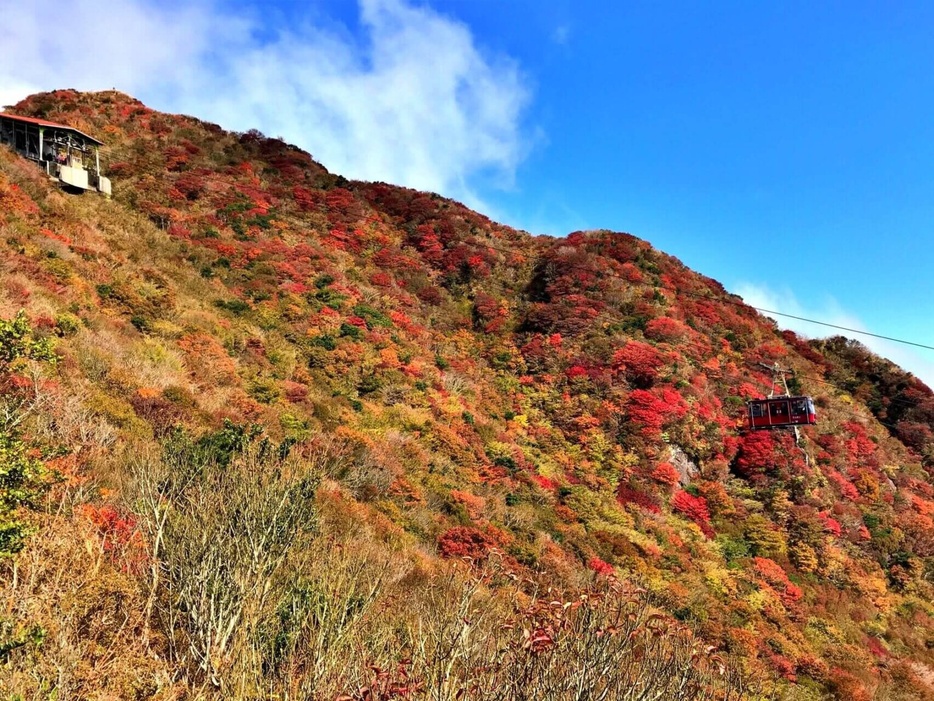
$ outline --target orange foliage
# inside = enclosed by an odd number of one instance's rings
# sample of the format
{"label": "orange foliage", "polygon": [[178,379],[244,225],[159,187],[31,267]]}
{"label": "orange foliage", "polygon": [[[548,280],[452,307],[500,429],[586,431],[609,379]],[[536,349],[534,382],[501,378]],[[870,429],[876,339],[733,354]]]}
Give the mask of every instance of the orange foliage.
{"label": "orange foliage", "polygon": [[677,470],[669,462],[660,462],[656,467],[652,473],[652,479],[666,486],[674,486],[679,482],[680,476]]}
{"label": "orange foliage", "polygon": [[190,370],[195,377],[203,381],[224,384],[228,384],[236,381],[236,364],[214,337],[201,333],[184,335],[178,341],[178,346],[188,357],[188,365]]}
{"label": "orange foliage", "polygon": [[38,215],[40,211],[38,206],[35,201],[26,194],[18,185],[11,183],[5,178],[0,175],[0,213],[7,214],[17,214],[23,216],[33,216]]}

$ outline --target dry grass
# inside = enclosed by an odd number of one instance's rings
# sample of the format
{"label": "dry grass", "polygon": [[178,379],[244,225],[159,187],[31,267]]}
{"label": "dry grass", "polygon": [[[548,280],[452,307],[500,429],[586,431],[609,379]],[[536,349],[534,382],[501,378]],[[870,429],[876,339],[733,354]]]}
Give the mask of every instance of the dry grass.
{"label": "dry grass", "polygon": [[142,632],[143,593],[137,581],[115,564],[88,523],[78,516],[44,516],[37,520],[41,537],[34,537],[14,562],[3,563],[1,593],[4,645],[13,640],[24,643],[5,654],[0,670],[0,693],[5,698],[74,700],[79,699],[118,699],[156,696],[168,687],[163,663],[151,654]]}

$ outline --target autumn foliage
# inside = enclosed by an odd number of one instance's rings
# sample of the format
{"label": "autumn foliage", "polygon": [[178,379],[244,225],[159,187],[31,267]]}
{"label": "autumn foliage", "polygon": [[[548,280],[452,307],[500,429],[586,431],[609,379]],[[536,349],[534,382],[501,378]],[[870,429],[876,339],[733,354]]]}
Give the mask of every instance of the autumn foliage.
{"label": "autumn foliage", "polygon": [[[14,111],[73,125],[107,142],[103,166],[114,182],[113,200],[63,194],[29,162],[0,150],[0,329],[0,385],[0,434],[4,578],[0,684],[10,697],[139,698],[441,698],[521,698],[568,698],[561,689],[637,689],[654,698],[745,698],[924,698],[931,695],[934,546],[934,394],[917,379],[847,338],[808,341],[783,331],[711,280],[630,234],[596,230],[536,239],[441,196],[382,183],[353,182],[328,171],[296,147],[253,131],[235,135],[191,117],[161,114],[122,94],[58,91],[28,98]],[[795,391],[814,396],[819,423],[798,432],[744,430],[745,401],[776,390],[760,362],[794,369]]]}

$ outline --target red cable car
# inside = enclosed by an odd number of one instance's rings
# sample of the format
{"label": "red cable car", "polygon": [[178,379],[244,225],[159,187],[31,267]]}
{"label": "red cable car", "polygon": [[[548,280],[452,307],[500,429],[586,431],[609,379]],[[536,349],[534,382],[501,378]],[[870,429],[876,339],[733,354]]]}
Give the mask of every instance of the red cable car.
{"label": "red cable car", "polygon": [[816,414],[813,401],[810,396],[778,396],[753,400],[747,403],[748,427],[753,430],[781,428],[816,424]]}

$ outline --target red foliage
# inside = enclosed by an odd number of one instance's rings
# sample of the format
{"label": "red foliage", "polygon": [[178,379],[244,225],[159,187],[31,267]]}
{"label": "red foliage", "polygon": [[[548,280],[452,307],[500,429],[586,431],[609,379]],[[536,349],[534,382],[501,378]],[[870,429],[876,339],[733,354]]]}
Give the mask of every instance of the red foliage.
{"label": "red foliage", "polygon": [[137,573],[142,571],[146,559],[143,537],[133,514],[124,513],[109,505],[96,506],[92,504],[84,504],[81,508],[81,512],[95,528],[101,541],[101,549],[106,553],[125,570]]}
{"label": "red foliage", "polygon": [[370,281],[373,285],[386,288],[391,287],[393,283],[393,279],[391,275],[384,271],[380,271],[373,273],[370,277]]}
{"label": "red foliage", "polygon": [[343,227],[336,227],[330,231],[330,239],[335,247],[353,253],[360,253],[362,249],[362,236],[358,229],[349,234]]}
{"label": "red foliage", "polygon": [[301,403],[307,399],[308,391],[308,387],[307,385],[291,381],[284,381],[284,390],[287,400],[293,403]]}
{"label": "red foliage", "polygon": [[809,676],[818,681],[823,681],[827,678],[829,671],[825,662],[819,658],[809,654],[802,654],[797,661],[797,667],[800,672]]}
{"label": "red foliage", "polygon": [[873,457],[877,449],[876,445],[869,437],[863,425],[855,421],[847,421],[842,427],[852,435],[845,441],[846,448],[858,464],[862,463]]}
{"label": "red foliage", "polygon": [[671,505],[674,511],[683,515],[698,525],[706,536],[710,538],[714,537],[714,532],[710,525],[710,515],[706,500],[702,497],[693,495],[688,492],[682,490],[677,492],[672,500]]}
{"label": "red foliage", "polygon": [[533,303],[528,310],[524,325],[530,330],[542,331],[550,334],[556,332],[569,336],[580,334],[592,327],[593,322],[605,308],[605,302],[580,294],[568,293],[556,296],[555,302],[549,303]]}
{"label": "red foliage", "polygon": [[485,533],[473,527],[457,526],[446,531],[438,540],[438,549],[441,556],[447,558],[467,558],[471,560],[478,561],[485,559],[491,548],[495,546],[495,541]]}
{"label": "red foliage", "polygon": [[114,507],[110,505],[95,506],[91,504],[84,504],[81,509],[86,518],[93,523],[103,537],[105,549],[110,549],[116,545],[124,545],[130,541],[136,532],[137,524],[135,518],[129,514],[122,514]]}
{"label": "red foliage", "polygon": [[633,504],[649,512],[659,514],[661,510],[657,500],[652,496],[632,486],[625,482],[621,482],[617,490],[617,500],[621,505]]}
{"label": "red foliage", "polygon": [[736,391],[739,396],[745,399],[750,399],[762,396],[758,388],[751,384],[745,382],[740,384]]}
{"label": "red foliage", "polygon": [[934,433],[928,424],[908,421],[899,421],[896,425],[896,431],[900,440],[919,454],[923,451],[924,447],[934,441]]}
{"label": "red foliage", "polygon": [[839,668],[836,668],[831,671],[827,686],[834,695],[836,699],[846,699],[846,701],[870,701],[871,697],[863,685],[854,675]]}
{"label": "red foliage", "polygon": [[768,342],[761,345],[750,353],[750,357],[757,362],[761,362],[772,363],[787,355],[787,348],[782,344],[775,342]]}
{"label": "red foliage", "polygon": [[659,369],[663,366],[665,361],[662,355],[651,345],[638,341],[631,341],[613,355],[613,363],[614,369],[623,372],[628,381],[634,386],[644,389],[650,387],[658,375]]}
{"label": "red foliage", "polygon": [[203,176],[193,173],[189,173],[179,177],[175,184],[175,188],[184,196],[186,200],[193,201],[198,199],[204,191],[205,185]]}
{"label": "red foliage", "polygon": [[742,437],[739,455],[736,460],[737,471],[744,477],[752,479],[763,475],[774,466],[775,458],[775,444],[772,434],[767,431],[756,431],[748,433]]}
{"label": "red foliage", "polygon": [[631,262],[626,262],[621,266],[620,273],[624,279],[633,284],[641,284],[644,280],[644,276],[640,270]]}
{"label": "red foliage", "polygon": [[558,487],[554,481],[547,477],[539,475],[534,475],[533,480],[543,489],[547,491],[553,491]]}
{"label": "red foliage", "polygon": [[36,215],[40,212],[38,205],[17,185],[0,179],[0,212],[4,212],[16,213],[22,215]]}
{"label": "red foliage", "polygon": [[859,498],[859,493],[855,486],[843,475],[836,470],[829,468],[825,470],[826,477],[837,486],[840,491],[841,495],[850,500],[854,501]]}
{"label": "red foliage", "polygon": [[873,636],[864,636],[864,645],[870,652],[874,656],[879,659],[883,659],[888,657],[888,652],[879,640],[879,639]]}
{"label": "red foliage", "polygon": [[842,532],[842,528],[840,523],[826,512],[820,512],[818,515],[824,525],[824,531],[838,538]]}
{"label": "red foliage", "polygon": [[664,485],[671,486],[678,484],[680,476],[677,470],[669,462],[660,462],[652,473],[652,479]]}
{"label": "red foliage", "polygon": [[392,247],[383,247],[373,255],[373,264],[384,270],[394,270],[398,271],[409,270],[417,270],[421,267],[421,263],[416,259],[396,248]]}
{"label": "red foliage", "polygon": [[32,320],[33,326],[38,329],[48,330],[56,327],[56,321],[52,317],[45,315],[39,315]]}
{"label": "red foliage", "polygon": [[363,215],[363,207],[356,199],[353,193],[343,188],[335,187],[327,192],[325,199],[328,212],[328,220],[333,227],[349,227],[356,223]]}
{"label": "red foliage", "polygon": [[508,318],[508,307],[497,299],[483,292],[479,292],[475,295],[473,310],[475,328],[486,333],[494,333],[500,330]]}
{"label": "red foliage", "polygon": [[316,210],[322,202],[320,191],[313,191],[301,186],[297,186],[293,188],[293,198],[301,210],[306,212]]}
{"label": "red foliage", "polygon": [[689,408],[681,395],[674,389],[666,387],[660,390],[652,391],[637,389],[630,394],[627,404],[629,419],[638,425],[646,438],[655,439],[659,437],[663,426],[672,421],[682,417],[688,412]]}
{"label": "red foliage", "polygon": [[762,578],[778,595],[784,605],[789,606],[797,603],[802,598],[802,590],[790,581],[784,569],[771,559],[763,557],[754,557],[754,564],[756,571]]}
{"label": "red foliage", "polygon": [[422,224],[416,228],[415,234],[412,235],[409,240],[421,254],[424,260],[430,263],[435,264],[440,263],[444,255],[444,248],[439,238],[432,227],[426,224]]}
{"label": "red foliage", "polygon": [[793,682],[797,680],[794,663],[786,657],[775,653],[769,653],[769,659],[773,667],[782,677],[788,681]]}
{"label": "red foliage", "polygon": [[419,289],[416,295],[421,301],[431,305],[439,305],[443,299],[441,291],[436,287],[432,285],[427,285]]}
{"label": "red foliage", "polygon": [[598,557],[594,556],[587,562],[587,567],[599,575],[604,576],[610,576],[614,574],[614,570],[613,566]]}
{"label": "red foliage", "polygon": [[721,317],[719,309],[713,303],[706,301],[696,301],[692,300],[690,304],[691,315],[695,320],[700,319],[709,326],[714,326],[721,323]]}
{"label": "red foliage", "polygon": [[390,319],[395,326],[410,334],[417,335],[424,329],[416,324],[403,312],[396,310],[391,310],[389,314]]}
{"label": "red foliage", "polygon": [[688,332],[688,327],[678,320],[668,317],[660,317],[650,320],[645,328],[645,336],[650,339],[672,343],[681,340]]}
{"label": "red foliage", "polygon": [[796,333],[790,330],[783,330],[781,334],[785,341],[794,348],[797,353],[818,365],[823,367],[827,367],[827,361],[818,353],[805,341],[798,337]]}

